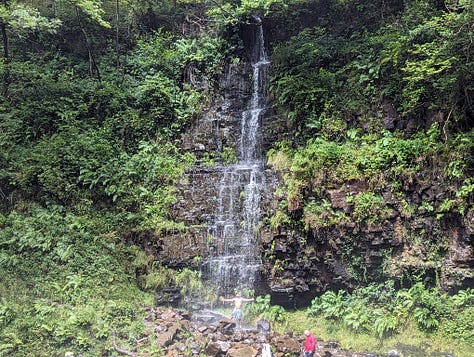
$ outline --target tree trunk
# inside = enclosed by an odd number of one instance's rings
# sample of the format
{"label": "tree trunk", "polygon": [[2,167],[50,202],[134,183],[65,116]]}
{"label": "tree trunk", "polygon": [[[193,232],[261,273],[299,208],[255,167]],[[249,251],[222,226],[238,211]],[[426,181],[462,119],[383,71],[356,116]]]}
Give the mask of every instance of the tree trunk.
{"label": "tree trunk", "polygon": [[88,52],[89,60],[89,70],[91,78],[95,77],[94,76],[94,70],[95,70],[97,77],[98,81],[101,82],[101,78],[99,69],[95,61],[93,54],[92,47],[91,47],[88,35],[85,29],[82,25],[82,22],[79,14],[79,10],[76,6],[75,10],[78,23],[82,33],[84,37],[85,44]]}
{"label": "tree trunk", "polygon": [[116,0],[116,67],[118,71],[120,64],[120,53],[119,34],[119,29],[120,11],[119,0]]}
{"label": "tree trunk", "polygon": [[6,29],[6,24],[2,21],[4,20],[0,20],[0,31],[2,36],[3,50],[3,56],[4,66],[2,82],[2,94],[5,98],[6,97],[8,93],[8,89],[10,81],[9,70],[9,50],[8,37]]}
{"label": "tree trunk", "polygon": [[0,30],[2,35],[3,49],[3,55],[4,59],[9,59],[8,38],[6,30],[6,26],[5,24],[1,19],[0,21]]}

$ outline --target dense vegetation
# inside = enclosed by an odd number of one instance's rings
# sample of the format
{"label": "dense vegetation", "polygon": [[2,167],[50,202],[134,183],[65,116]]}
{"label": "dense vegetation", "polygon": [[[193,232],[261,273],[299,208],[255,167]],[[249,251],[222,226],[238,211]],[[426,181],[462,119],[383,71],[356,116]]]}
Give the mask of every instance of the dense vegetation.
{"label": "dense vegetation", "polygon": [[[200,289],[199,274],[188,270],[170,271],[131,238],[150,229],[159,233],[186,227],[170,218],[169,206],[175,199],[175,186],[185,169],[193,165],[194,157],[180,148],[180,136],[214,94],[215,84],[225,62],[237,61],[241,47],[237,26],[254,13],[263,13],[276,30],[271,42],[272,70],[271,95],[282,114],[291,122],[296,141],[283,141],[269,152],[269,163],[285,172],[285,200],[270,223],[274,229],[284,226],[301,229],[309,234],[349,221],[376,223],[391,214],[382,192],[391,191],[396,205],[409,217],[428,211],[439,217],[466,216],[472,209],[474,183],[472,179],[474,63],[471,56],[474,21],[474,2],[470,0],[357,1],[347,0],[267,0],[251,1],[164,0],[150,1],[120,0],[16,1],[0,0],[0,30],[2,36],[0,124],[0,356],[60,355],[70,350],[93,356],[110,353],[114,334],[122,346],[134,346],[143,335],[144,306],[153,304],[154,290],[174,280],[187,289]],[[357,294],[329,292],[315,300],[307,312],[341,320],[351,329],[386,337],[411,322],[427,333],[439,332],[462,343],[474,345],[471,326],[474,322],[472,290],[462,291],[451,297],[442,294],[437,287],[414,286],[377,296],[382,287],[362,287]],[[404,189],[420,170],[449,188],[451,196],[436,207],[425,204],[414,206],[404,198]],[[332,208],[322,193],[325,186],[358,179],[368,182],[367,192],[348,198],[351,214]],[[382,125],[384,106],[392,106],[408,126]],[[269,319],[283,323],[286,312],[261,300],[254,309],[264,308]],[[428,242],[434,262],[444,252],[446,241]],[[142,347],[144,351],[161,355],[151,343]]]}
{"label": "dense vegetation", "polygon": [[441,351],[455,351],[456,355],[462,356],[471,354],[473,349],[469,345],[472,339],[473,307],[474,292],[471,288],[451,296],[441,293],[437,288],[427,289],[420,281],[408,289],[395,289],[393,280],[383,284],[369,284],[350,293],[340,290],[336,292],[328,291],[319,297],[314,299],[309,307],[296,313],[288,313],[280,306],[270,304],[270,296],[258,297],[255,303],[249,305],[246,312],[249,316],[268,319],[275,328],[285,331],[289,329],[301,334],[306,326],[314,326],[315,332],[327,340],[342,340],[346,348],[369,351],[374,350],[387,351],[397,345],[410,347],[423,346],[420,350],[409,352],[399,351],[404,355],[427,355]]}

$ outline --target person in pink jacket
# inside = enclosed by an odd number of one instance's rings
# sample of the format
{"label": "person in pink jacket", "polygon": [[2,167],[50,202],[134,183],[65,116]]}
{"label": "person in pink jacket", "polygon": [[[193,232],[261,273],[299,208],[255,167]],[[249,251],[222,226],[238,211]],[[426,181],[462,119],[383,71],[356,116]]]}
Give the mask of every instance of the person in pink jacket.
{"label": "person in pink jacket", "polygon": [[316,349],[316,340],[314,336],[309,330],[305,330],[304,333],[306,337],[304,348],[304,357],[313,357]]}

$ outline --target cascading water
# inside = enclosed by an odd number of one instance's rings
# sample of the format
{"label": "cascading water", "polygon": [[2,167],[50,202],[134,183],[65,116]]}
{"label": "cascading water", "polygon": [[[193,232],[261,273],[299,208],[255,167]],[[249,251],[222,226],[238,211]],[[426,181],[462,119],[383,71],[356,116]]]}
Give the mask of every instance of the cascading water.
{"label": "cascading water", "polygon": [[239,162],[235,164],[222,167],[222,175],[218,189],[218,205],[215,220],[210,224],[209,233],[209,241],[212,253],[207,265],[208,269],[209,281],[216,285],[222,293],[233,293],[235,289],[254,289],[257,276],[261,264],[261,260],[257,245],[258,235],[259,209],[261,189],[265,183],[261,145],[261,119],[266,107],[266,96],[269,64],[264,45],[263,30],[261,20],[257,18],[252,63],[253,72],[252,81],[252,94],[248,108],[242,112]]}

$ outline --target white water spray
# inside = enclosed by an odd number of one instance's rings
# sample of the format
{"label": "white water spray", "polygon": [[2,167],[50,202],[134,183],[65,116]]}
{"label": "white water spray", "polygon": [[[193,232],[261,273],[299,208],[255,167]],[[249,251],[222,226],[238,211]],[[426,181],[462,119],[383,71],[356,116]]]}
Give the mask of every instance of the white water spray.
{"label": "white water spray", "polygon": [[265,183],[265,179],[263,170],[261,120],[266,107],[266,98],[269,62],[266,53],[264,44],[263,29],[259,18],[254,44],[254,57],[252,61],[253,74],[252,81],[252,93],[248,109],[244,110],[241,117],[240,155],[238,164],[224,166],[218,189],[218,206],[215,220],[210,224],[209,233],[209,240],[212,247],[212,255],[208,262],[209,280],[225,293],[233,293],[235,289],[255,289],[256,276],[261,265],[261,259],[257,246],[260,209],[261,190]]}

